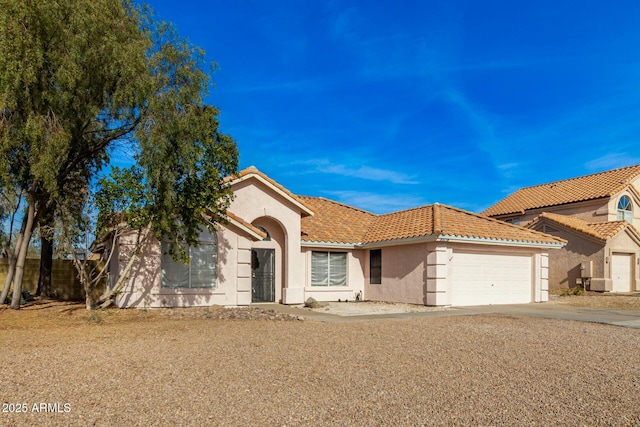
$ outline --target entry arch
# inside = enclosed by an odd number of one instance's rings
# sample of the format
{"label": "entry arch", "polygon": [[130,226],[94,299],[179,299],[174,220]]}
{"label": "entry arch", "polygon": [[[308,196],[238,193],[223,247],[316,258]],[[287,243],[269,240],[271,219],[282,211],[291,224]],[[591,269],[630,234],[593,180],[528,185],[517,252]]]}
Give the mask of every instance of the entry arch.
{"label": "entry arch", "polygon": [[286,269],[287,249],[287,235],[286,228],[275,218],[268,216],[261,216],[252,221],[252,225],[266,232],[268,236],[261,241],[252,242],[252,249],[269,249],[274,251],[274,278],[275,302],[282,302],[282,297],[283,289],[287,284]]}

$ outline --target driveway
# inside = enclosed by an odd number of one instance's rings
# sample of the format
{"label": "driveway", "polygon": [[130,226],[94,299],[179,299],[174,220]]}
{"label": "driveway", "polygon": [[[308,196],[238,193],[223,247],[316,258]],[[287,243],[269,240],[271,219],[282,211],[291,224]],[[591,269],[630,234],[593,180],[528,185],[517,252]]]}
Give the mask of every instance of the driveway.
{"label": "driveway", "polygon": [[[420,311],[403,313],[368,314],[344,316],[333,314],[317,309],[313,310],[299,306],[289,306],[277,304],[269,304],[261,305],[262,307],[289,314],[302,316],[306,319],[327,322],[354,322],[381,319],[391,319],[396,318],[400,319],[475,315],[482,314],[500,314],[586,322],[614,325],[631,328],[640,328],[640,310],[627,310],[600,308],[587,308],[556,304],[552,303],[538,303],[515,305],[500,305],[442,308],[430,311]],[[343,303],[347,304],[367,304],[365,303]]]}

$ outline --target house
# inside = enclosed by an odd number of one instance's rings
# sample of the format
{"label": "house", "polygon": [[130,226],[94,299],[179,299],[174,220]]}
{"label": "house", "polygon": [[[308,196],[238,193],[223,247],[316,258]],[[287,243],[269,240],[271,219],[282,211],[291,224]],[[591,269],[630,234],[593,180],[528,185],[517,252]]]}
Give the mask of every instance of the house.
{"label": "house", "polygon": [[633,224],[640,220],[640,164],[604,172],[520,189],[483,212],[487,216],[520,225],[562,238],[569,243],[560,251],[554,251],[550,256],[550,269],[549,284],[551,288],[568,288],[583,284],[587,289],[599,291],[626,292],[639,290],[640,234]]}
{"label": "house", "polygon": [[[525,303],[548,300],[548,251],[563,247],[565,242],[560,238],[447,206],[436,204],[383,215],[377,215],[324,198],[297,196],[255,168],[251,167],[226,180],[236,195],[227,212],[227,220],[216,232],[202,231],[198,248],[187,248],[191,261],[188,266],[172,260],[162,242],[149,240],[144,254],[129,275],[127,285],[114,301],[121,307],[205,306],[215,304],[231,306],[268,302],[299,304],[312,297],[320,301],[353,300],[359,297],[370,300],[433,305],[471,305]],[[120,241],[110,265],[110,287],[114,284],[129,259],[134,236],[130,235]]]}

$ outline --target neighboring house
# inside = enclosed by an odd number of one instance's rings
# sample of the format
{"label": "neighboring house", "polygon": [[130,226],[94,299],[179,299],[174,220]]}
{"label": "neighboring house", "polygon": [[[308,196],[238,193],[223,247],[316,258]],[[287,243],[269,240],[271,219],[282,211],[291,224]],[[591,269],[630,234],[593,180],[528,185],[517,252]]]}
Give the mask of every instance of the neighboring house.
{"label": "neighboring house", "polygon": [[[172,260],[161,242],[150,240],[143,256],[128,278],[128,285],[115,300],[119,307],[204,306],[215,304],[236,306],[262,302],[303,303],[309,296],[321,301],[353,300],[358,297],[371,300],[432,305],[471,305],[525,303],[548,300],[548,250],[562,247],[565,242],[559,238],[450,207],[436,204],[384,215],[378,215],[322,198],[296,196],[252,166],[227,180],[236,195],[227,212],[227,221],[214,233],[203,231],[199,248],[187,248],[192,261],[186,266]],[[110,285],[114,283],[130,257],[132,236],[122,240],[110,265]]]}
{"label": "neighboring house", "polygon": [[586,285],[587,289],[601,291],[626,292],[639,290],[640,235],[633,224],[640,222],[640,164],[609,171],[520,189],[486,210],[483,214],[498,219],[520,225],[560,237],[569,242],[564,249],[551,254],[549,283],[551,288],[567,288],[582,284]]}

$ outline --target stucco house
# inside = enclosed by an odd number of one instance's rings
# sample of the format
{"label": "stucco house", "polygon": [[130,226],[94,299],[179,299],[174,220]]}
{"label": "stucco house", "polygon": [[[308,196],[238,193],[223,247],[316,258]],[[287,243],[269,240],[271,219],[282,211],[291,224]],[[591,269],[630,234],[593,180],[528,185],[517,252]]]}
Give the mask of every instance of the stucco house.
{"label": "stucco house", "polygon": [[[236,195],[227,212],[227,220],[216,232],[202,231],[199,248],[187,248],[191,261],[188,266],[175,262],[166,252],[162,242],[150,240],[143,256],[129,275],[127,285],[114,301],[119,307],[160,307],[221,305],[232,306],[268,302],[299,304],[312,297],[320,301],[329,301],[362,299],[432,305],[477,305],[539,302],[548,300],[548,250],[561,248],[566,242],[560,238],[447,206],[436,204],[383,215],[377,215],[324,198],[297,196],[255,168],[251,167],[226,180]],[[113,286],[131,254],[133,235],[121,240],[111,261],[109,286]]]}
{"label": "stucco house", "polygon": [[553,251],[550,256],[550,271],[549,284],[551,288],[567,288],[582,284],[588,289],[597,291],[630,292],[639,290],[640,234],[633,224],[640,220],[640,164],[604,172],[520,189],[483,212],[487,216],[520,225],[565,239],[569,243],[560,251]]}

